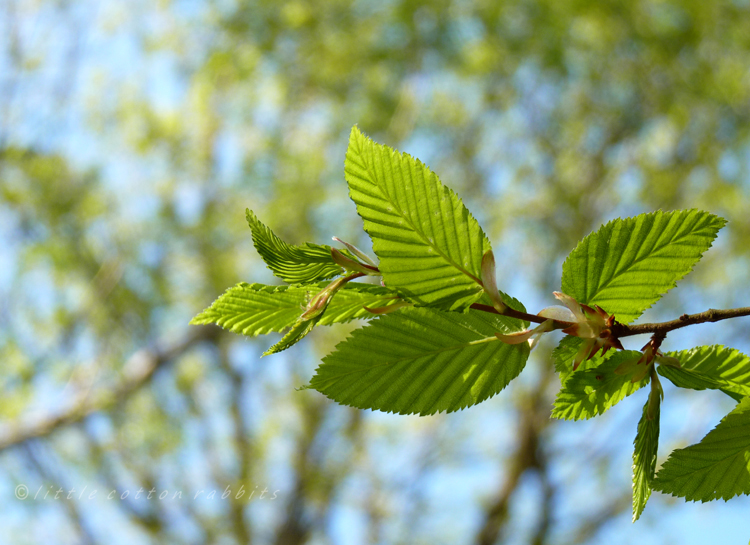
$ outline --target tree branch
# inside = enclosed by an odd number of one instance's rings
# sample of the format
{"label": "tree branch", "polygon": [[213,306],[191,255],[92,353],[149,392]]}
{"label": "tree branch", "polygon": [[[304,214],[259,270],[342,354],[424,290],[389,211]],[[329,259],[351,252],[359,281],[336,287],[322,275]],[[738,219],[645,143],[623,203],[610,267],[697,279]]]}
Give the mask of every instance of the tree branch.
{"label": "tree branch", "polygon": [[[549,319],[534,314],[530,314],[518,311],[506,306],[503,312],[498,312],[493,306],[478,303],[474,303],[469,307],[478,310],[502,315],[517,319],[540,324]],[[556,329],[563,329],[573,325],[571,322],[555,320]]]}
{"label": "tree branch", "polygon": [[13,422],[0,428],[0,451],[31,439],[45,436],[60,427],[79,422],[89,415],[109,408],[122,401],[149,381],[157,369],[183,354],[198,342],[215,339],[220,331],[216,328],[193,328],[190,334],[180,341],[165,348],[141,349],[131,356],[123,367],[123,379],[117,384],[111,387],[104,387],[92,392],[87,390],[77,395],[65,410],[35,418],[29,418],[21,422]]}
{"label": "tree branch", "polygon": [[[613,335],[618,338],[650,333],[665,336],[668,332],[691,325],[702,323],[715,322],[738,317],[750,316],[750,306],[741,308],[724,310],[710,309],[703,312],[690,315],[684,314],[678,318],[667,322],[638,324],[639,325],[627,325],[616,322],[611,328]],[[497,311],[493,306],[475,303],[470,308],[486,312],[494,313],[535,323],[542,323],[548,319],[534,314],[524,313],[507,308],[501,313]],[[554,319],[555,329],[564,329],[569,327],[572,323]]]}
{"label": "tree branch", "polygon": [[[535,470],[543,475],[547,470],[546,457],[541,449],[542,434],[552,421],[549,417],[549,399],[547,399],[548,385],[555,373],[548,367],[535,387],[524,393],[524,397],[519,402],[518,409],[521,416],[516,435],[516,449],[513,457],[503,463],[505,473],[504,482],[493,501],[484,513],[484,522],[474,538],[475,545],[493,545],[499,541],[509,519],[509,510],[512,497],[521,484],[521,477],[529,470]],[[544,521],[548,515],[543,505],[539,536],[543,536],[549,521]]]}
{"label": "tree branch", "polygon": [[684,314],[674,320],[658,323],[649,323],[629,326],[617,323],[612,328],[614,334],[619,337],[624,337],[641,334],[652,333],[657,333],[661,335],[665,335],[669,332],[680,328],[695,324],[713,322],[750,315],[750,307],[745,307],[736,309],[722,310],[710,309],[700,313],[690,315]]}

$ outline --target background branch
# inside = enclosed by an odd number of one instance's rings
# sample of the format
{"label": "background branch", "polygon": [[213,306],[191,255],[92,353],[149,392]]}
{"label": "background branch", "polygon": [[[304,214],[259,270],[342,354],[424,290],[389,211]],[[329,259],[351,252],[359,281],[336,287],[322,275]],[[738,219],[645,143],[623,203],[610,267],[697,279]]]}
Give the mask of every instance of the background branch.
{"label": "background branch", "polygon": [[119,383],[111,387],[103,387],[93,391],[85,391],[76,396],[63,411],[28,419],[5,425],[0,430],[0,451],[34,438],[46,436],[57,428],[78,422],[89,415],[109,408],[121,402],[148,382],[159,368],[185,353],[199,342],[216,339],[221,330],[211,327],[191,328],[191,333],[180,341],[167,347],[139,350],[130,357],[123,367],[123,378]]}

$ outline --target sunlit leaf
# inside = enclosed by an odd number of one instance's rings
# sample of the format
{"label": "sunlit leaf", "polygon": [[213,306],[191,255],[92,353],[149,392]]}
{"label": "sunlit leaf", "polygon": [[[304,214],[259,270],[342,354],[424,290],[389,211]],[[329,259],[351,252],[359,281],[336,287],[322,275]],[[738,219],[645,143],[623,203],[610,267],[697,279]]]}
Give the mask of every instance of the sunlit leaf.
{"label": "sunlit leaf", "polygon": [[653,489],[692,501],[706,502],[720,498],[726,500],[741,494],[750,494],[750,398],[746,398],[697,444],[673,451],[657,473],[653,485]]}
{"label": "sunlit leaf", "polygon": [[664,365],[659,366],[656,371],[679,387],[697,390],[710,389],[719,389],[736,399],[746,396],[750,396],[750,357],[735,349],[727,348],[719,345],[697,347],[692,349],[666,353],[666,355],[677,358],[680,362],[681,368]]}
{"label": "sunlit leaf", "polygon": [[595,368],[599,366],[614,353],[612,351],[603,358],[599,352],[591,359],[583,361],[575,372],[572,368],[577,354],[584,341],[582,338],[566,335],[552,352],[552,358],[554,363],[555,369],[559,374],[561,384],[565,384],[569,377],[576,373]]}
{"label": "sunlit leaf", "polygon": [[[638,424],[636,437],[634,441],[633,468],[632,484],[633,488],[633,522],[639,519],[651,494],[654,474],[656,469],[658,445],[660,426],[660,399],[658,393],[653,392],[644,406],[641,418]],[[649,415],[649,407],[650,403],[653,408]]]}
{"label": "sunlit leaf", "polygon": [[552,413],[553,418],[569,420],[589,419],[604,412],[648,383],[648,378],[632,383],[630,374],[616,374],[614,369],[627,360],[641,357],[641,353],[634,351],[619,351],[595,368],[575,372],[566,381],[557,396]]}
{"label": "sunlit leaf", "polygon": [[309,319],[305,320],[301,318],[297,320],[294,324],[279,342],[268,348],[262,355],[265,356],[280,352],[289,348],[304,338],[319,322],[323,315],[321,314]]}
{"label": "sunlit leaf", "polygon": [[711,245],[718,232],[726,224],[725,220],[707,212],[693,209],[668,212],[659,211],[625,219],[615,219],[582,240],[567,258],[563,266],[562,291],[582,303],[599,305],[623,323],[629,323],[640,315],[689,272]]}
{"label": "sunlit leaf", "polygon": [[[193,318],[190,323],[194,325],[215,324],[233,332],[249,336],[255,336],[272,332],[281,332],[295,325],[310,299],[326,287],[327,283],[304,286],[269,286],[261,284],[240,283],[226,291],[208,308]],[[394,293],[385,288],[367,284],[350,282],[341,288],[331,300],[318,323],[324,325],[349,321],[356,318],[368,319],[375,316],[362,307],[378,308],[396,304],[400,301]]]}
{"label": "sunlit leaf", "polygon": [[417,304],[453,310],[463,309],[481,297],[481,263],[484,253],[490,249],[489,241],[479,225],[454,192],[442,184],[438,178],[426,165],[406,154],[399,153],[386,146],[376,144],[354,127],[351,133],[345,164],[345,176],[349,186],[351,196],[373,242],[373,249],[379,258],[379,267],[386,285]]}
{"label": "sunlit leaf", "polygon": [[290,245],[283,241],[255,216],[251,210],[246,209],[246,217],[252,233],[254,246],[270,270],[278,277],[291,284],[309,283],[331,278],[343,273],[343,269],[332,260],[330,246],[314,244],[309,242],[302,245]]}
{"label": "sunlit leaf", "polygon": [[364,409],[368,408],[403,414],[431,414],[441,411],[455,411],[480,402],[499,392],[523,369],[529,353],[529,344],[508,345],[498,340],[494,333],[498,331],[505,333],[522,330],[527,324],[494,314],[473,310],[465,314],[418,308],[413,308],[372,321],[362,329],[356,330],[329,355],[325,357],[310,383],[311,387],[340,403]]}

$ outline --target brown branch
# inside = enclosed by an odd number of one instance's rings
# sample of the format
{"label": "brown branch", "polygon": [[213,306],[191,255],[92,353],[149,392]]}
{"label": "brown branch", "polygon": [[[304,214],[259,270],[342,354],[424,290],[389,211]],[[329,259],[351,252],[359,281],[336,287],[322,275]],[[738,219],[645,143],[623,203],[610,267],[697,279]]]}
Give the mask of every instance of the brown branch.
{"label": "brown branch", "polygon": [[[659,323],[649,323],[630,326],[616,322],[610,329],[615,338],[619,338],[641,334],[653,333],[662,340],[669,331],[700,323],[713,322],[750,315],[750,306],[736,309],[722,310],[710,309],[706,311],[692,315],[684,314],[675,320]],[[507,306],[500,312],[492,306],[479,303],[473,303],[470,308],[486,312],[498,314],[525,321],[540,324],[550,319],[538,315],[517,311]],[[571,326],[572,322],[553,320],[554,329],[565,329]],[[363,273],[349,277],[349,280],[365,275]],[[364,265],[369,269],[380,272],[378,268]],[[478,284],[482,286],[480,281],[473,277]]]}
{"label": "brown branch", "polygon": [[[670,331],[696,324],[722,321],[728,319],[746,316],[750,316],[750,306],[741,308],[724,310],[710,309],[703,312],[690,315],[684,314],[678,318],[667,322],[638,324],[639,325],[627,325],[616,322],[611,328],[613,335],[618,338],[650,333],[663,337]],[[548,319],[541,316],[516,311],[508,307],[501,313],[491,306],[477,303],[470,305],[473,309],[502,315],[540,324]],[[555,329],[565,329],[573,324],[569,322],[554,319]]]}
{"label": "brown branch", "polygon": [[[478,310],[498,314],[509,317],[540,324],[548,320],[548,319],[535,314],[530,314],[518,311],[506,306],[503,312],[498,312],[493,306],[478,303],[474,303],[469,307]],[[554,320],[555,325],[555,329],[564,329],[574,324],[572,323],[558,320]]]}
{"label": "brown branch", "polygon": [[121,402],[148,382],[158,369],[184,353],[198,342],[215,339],[219,331],[217,328],[204,327],[193,329],[189,335],[175,344],[165,348],[143,349],[132,355],[123,367],[123,377],[120,382],[111,387],[103,387],[94,391],[87,390],[81,393],[62,411],[5,425],[0,428],[0,451],[34,438],[44,437],[60,427],[79,422],[89,415],[109,408]]}
{"label": "brown branch", "polygon": [[[493,545],[499,541],[508,522],[511,499],[520,486],[522,476],[529,470],[534,470],[543,475],[547,470],[546,457],[541,446],[543,432],[550,423],[548,408],[550,400],[546,398],[548,390],[547,386],[554,375],[549,367],[541,377],[539,383],[531,391],[527,391],[517,407],[521,416],[516,435],[516,449],[512,457],[503,463],[505,474],[504,482],[494,499],[485,511],[483,524],[474,538],[475,545]],[[544,518],[548,516],[543,507],[541,525],[544,526],[550,522]],[[546,528],[538,534],[543,539]]]}
{"label": "brown branch", "polygon": [[685,314],[674,320],[658,323],[648,323],[630,326],[617,323],[613,327],[613,332],[616,336],[621,337],[650,333],[657,333],[661,335],[665,335],[670,331],[682,328],[691,325],[702,323],[716,322],[728,319],[746,316],[750,316],[750,307],[722,310],[710,309],[700,313],[690,315]]}

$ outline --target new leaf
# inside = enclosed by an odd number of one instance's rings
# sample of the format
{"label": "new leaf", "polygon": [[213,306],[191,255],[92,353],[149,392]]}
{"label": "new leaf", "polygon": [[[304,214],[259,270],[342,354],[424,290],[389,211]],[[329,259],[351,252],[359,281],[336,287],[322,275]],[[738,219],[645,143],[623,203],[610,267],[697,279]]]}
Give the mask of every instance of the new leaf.
{"label": "new leaf", "polygon": [[698,347],[691,349],[666,354],[680,360],[681,368],[663,365],[658,367],[658,372],[679,387],[697,390],[710,389],[720,389],[738,401],[745,396],[750,396],[750,358],[746,355],[735,349],[726,348],[720,345]]}
{"label": "new leaf", "polygon": [[[660,400],[658,391],[652,390],[648,400],[644,406],[642,416],[638,424],[636,437],[634,441],[633,468],[633,523],[639,518],[651,494],[654,474],[656,468],[660,422]],[[649,409],[652,405],[651,415]]]}
{"label": "new leaf", "polygon": [[435,174],[425,165],[410,156],[375,143],[360,132],[356,126],[352,129],[345,162],[345,175],[353,201],[373,242],[373,249],[379,258],[379,267],[386,285],[420,306],[434,306],[449,310],[464,310],[482,295],[481,274],[481,261],[490,244],[482,229],[453,191],[443,185]]}
{"label": "new leaf", "polygon": [[280,352],[294,345],[307,335],[320,321],[323,315],[322,314],[307,320],[299,319],[283,337],[281,340],[266,350],[261,356],[266,356]]}
{"label": "new leaf", "polygon": [[653,484],[653,489],[692,501],[700,501],[704,502],[720,498],[726,500],[740,494],[750,494],[750,398],[746,398],[697,444],[673,451],[657,474]]}
{"label": "new leaf", "polygon": [[559,342],[557,347],[553,350],[551,355],[554,363],[555,369],[558,373],[562,385],[564,385],[570,377],[576,373],[581,372],[587,369],[591,369],[599,366],[613,353],[611,352],[604,357],[598,352],[593,358],[583,361],[576,371],[573,370],[574,361],[583,341],[583,338],[567,335]]}
{"label": "new leaf", "polygon": [[246,217],[252,233],[254,246],[270,270],[278,277],[290,284],[309,283],[331,278],[343,273],[343,269],[332,260],[330,246],[307,243],[298,246],[288,244],[275,235],[270,228],[258,220],[251,210],[246,209]]}
{"label": "new leaf", "polygon": [[478,403],[499,392],[522,371],[529,354],[528,343],[509,345],[498,340],[494,332],[508,333],[522,330],[527,324],[495,314],[472,310],[464,314],[414,308],[380,318],[357,330],[324,359],[310,383],[311,387],[340,403],[364,409],[375,409],[403,414],[431,414],[441,411],[455,411]]}
{"label": "new leaf", "polygon": [[590,369],[575,371],[565,382],[556,399],[552,414],[554,418],[570,420],[588,419],[604,412],[648,383],[647,377],[635,383],[631,383],[631,376],[614,372],[617,367],[628,359],[636,359],[640,357],[640,352],[632,351],[621,351],[606,360],[597,367]]}
{"label": "new leaf", "polygon": [[711,245],[718,232],[726,224],[725,220],[707,212],[693,209],[668,212],[659,211],[630,218],[613,220],[582,240],[568,257],[563,266],[562,291],[582,303],[600,306],[622,323],[629,323],[640,315],[689,272]]}
{"label": "new leaf", "polygon": [[[255,336],[272,332],[281,332],[295,325],[302,314],[309,300],[326,287],[326,283],[304,286],[269,286],[261,284],[240,283],[226,291],[208,308],[193,318],[190,323],[194,325],[215,324],[233,332],[249,336]],[[382,287],[359,283],[349,283],[339,290],[332,299],[317,323],[323,325],[345,322],[358,318],[373,318],[373,314],[362,307],[375,308],[389,306],[399,302],[398,296]]]}

